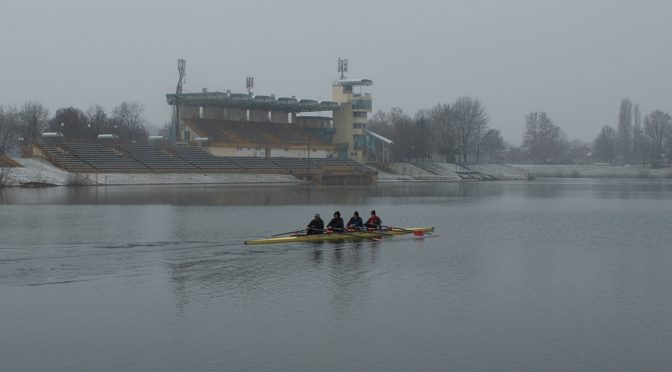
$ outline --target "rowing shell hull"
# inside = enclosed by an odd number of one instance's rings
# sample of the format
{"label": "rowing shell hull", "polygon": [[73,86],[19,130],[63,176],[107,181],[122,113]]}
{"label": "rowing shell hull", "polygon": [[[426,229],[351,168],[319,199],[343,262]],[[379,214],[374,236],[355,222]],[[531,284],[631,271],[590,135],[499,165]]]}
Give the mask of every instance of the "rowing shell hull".
{"label": "rowing shell hull", "polygon": [[334,233],[330,233],[310,235],[298,235],[279,237],[275,237],[244,241],[246,245],[263,244],[294,243],[303,242],[345,241],[346,240],[358,240],[380,238],[387,236],[401,235],[410,234],[416,232],[430,232],[434,231],[434,227],[418,227],[414,228],[393,228],[385,230],[374,230],[358,232]]}

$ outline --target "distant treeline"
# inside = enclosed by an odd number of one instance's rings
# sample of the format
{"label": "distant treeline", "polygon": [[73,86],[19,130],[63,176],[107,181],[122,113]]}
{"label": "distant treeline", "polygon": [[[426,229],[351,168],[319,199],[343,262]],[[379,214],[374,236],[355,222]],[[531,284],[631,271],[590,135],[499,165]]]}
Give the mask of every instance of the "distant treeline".
{"label": "distant treeline", "polygon": [[593,158],[606,163],[615,164],[630,164],[639,163],[653,167],[668,166],[672,155],[672,124],[671,115],[658,109],[643,117],[638,105],[633,103],[628,99],[623,99],[620,106],[617,125],[615,129],[609,125],[605,125],[595,139],[593,145]]}
{"label": "distant treeline", "polygon": [[86,112],[73,107],[61,108],[57,110],[53,117],[49,117],[49,110],[37,101],[25,102],[21,107],[9,106],[0,106],[0,156],[12,152],[22,143],[30,143],[36,141],[45,132],[58,132],[65,138],[81,140],[93,140],[100,134],[116,134],[121,142],[147,142],[147,132],[145,128],[144,107],[136,102],[123,102],[114,108],[109,115],[102,106],[98,105],[91,106]]}
{"label": "distant treeline", "polygon": [[[641,164],[656,167],[668,165],[672,156],[672,123],[670,114],[657,110],[643,117],[638,105],[624,98],[620,105],[616,127],[605,125],[591,144],[580,140],[569,141],[561,128],[555,124],[545,112],[532,112],[526,115],[524,133],[520,147],[505,142],[499,130],[489,127],[489,115],[479,100],[471,97],[460,97],[455,102],[439,104],[429,109],[422,109],[412,117],[399,108],[375,113],[368,122],[368,129],[394,141],[390,147],[374,141],[374,150],[368,155],[376,161],[423,161],[558,164],[594,163],[598,162],[612,164]],[[116,134],[121,142],[145,142],[147,138],[143,106],[136,102],[122,102],[108,114],[101,105],[93,105],[86,112],[73,107],[59,108],[51,118],[47,109],[40,102],[30,101],[20,107],[0,105],[0,156],[16,150],[20,144],[34,142],[45,132],[59,132],[66,138],[81,140],[93,140],[100,134]],[[167,134],[168,124],[161,131]]]}
{"label": "distant treeline", "polygon": [[430,109],[422,109],[412,117],[395,107],[389,112],[376,112],[367,124],[368,129],[392,140],[394,144],[388,147],[376,141],[371,156],[380,161],[439,161],[465,163],[473,162],[555,164],[569,164],[599,162],[621,165],[639,163],[656,167],[667,164],[672,154],[672,126],[669,114],[657,110],[642,118],[638,107],[625,98],[621,104],[617,129],[605,126],[592,144],[579,140],[569,140],[561,128],[555,124],[545,112],[530,112],[525,117],[525,127],[521,146],[512,145],[503,140],[499,130],[489,127],[489,115],[479,100],[471,97],[461,97],[453,103],[438,104]]}

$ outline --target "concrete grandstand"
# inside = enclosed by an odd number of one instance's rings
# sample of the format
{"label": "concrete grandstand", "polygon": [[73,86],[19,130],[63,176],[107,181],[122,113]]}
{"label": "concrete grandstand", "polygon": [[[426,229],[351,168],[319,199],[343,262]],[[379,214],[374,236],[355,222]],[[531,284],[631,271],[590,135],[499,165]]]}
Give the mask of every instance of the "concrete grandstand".
{"label": "concrete grandstand", "polygon": [[253,157],[238,157],[215,156],[197,146],[178,144],[174,146],[166,146],[131,144],[104,145],[99,143],[64,143],[32,144],[24,148],[24,156],[42,158],[59,167],[70,172],[80,174],[86,177],[100,173],[234,173],[271,174],[282,174],[291,175],[300,179],[327,184],[368,184],[374,182],[377,172],[352,160],[341,160],[333,158]]}
{"label": "concrete grandstand", "polygon": [[[185,93],[182,89],[185,62],[181,60],[178,64],[180,78],[175,94],[166,94],[166,99],[173,111],[173,126],[170,142],[179,145],[171,152],[178,154],[188,145],[194,146],[215,157],[226,159],[227,164],[243,163],[247,170],[266,171],[273,168],[266,164],[276,164],[281,168],[305,178],[342,184],[375,182],[376,172],[358,164],[366,161],[367,143],[377,137],[369,135],[366,129],[367,116],[372,110],[372,96],[361,90],[373,84],[369,79],[345,79],[343,74],[332,86],[332,100],[298,99],[294,97],[277,97],[273,94],[256,96],[253,92],[253,78],[247,77],[248,93],[233,93],[229,90],[211,92],[204,88],[200,93]],[[212,165],[214,160],[201,154],[200,159]]]}

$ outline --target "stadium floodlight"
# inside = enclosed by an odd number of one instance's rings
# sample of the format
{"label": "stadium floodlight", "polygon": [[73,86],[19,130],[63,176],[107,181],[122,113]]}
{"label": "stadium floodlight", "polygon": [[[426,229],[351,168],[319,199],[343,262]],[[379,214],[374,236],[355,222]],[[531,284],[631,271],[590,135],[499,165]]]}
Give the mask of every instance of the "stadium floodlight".
{"label": "stadium floodlight", "polygon": [[345,78],[346,74],[348,71],[348,59],[344,59],[338,58],[338,71],[340,74],[340,79],[342,80]]}
{"label": "stadium floodlight", "polygon": [[185,59],[178,59],[178,72],[179,78],[180,92],[181,94],[181,88],[182,84],[186,83],[186,63]]}
{"label": "stadium floodlight", "polygon": [[249,94],[251,95],[253,91],[254,87],[254,77],[250,77],[252,76],[246,78],[246,87]]}

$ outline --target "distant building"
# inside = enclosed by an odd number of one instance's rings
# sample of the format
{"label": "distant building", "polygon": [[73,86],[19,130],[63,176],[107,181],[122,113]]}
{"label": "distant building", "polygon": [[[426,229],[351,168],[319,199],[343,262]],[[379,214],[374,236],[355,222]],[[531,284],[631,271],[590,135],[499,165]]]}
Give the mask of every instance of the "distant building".
{"label": "distant building", "polygon": [[[285,157],[310,158],[329,158],[350,159],[362,162],[366,159],[367,135],[366,130],[367,116],[372,110],[372,96],[368,93],[362,93],[362,88],[374,84],[370,79],[348,80],[340,79],[332,85],[332,101],[320,101],[270,95],[255,95],[251,93],[209,92],[205,89],[199,93],[166,94],[167,101],[173,108],[173,122],[179,126],[172,138],[174,142],[198,144],[212,154],[219,156]],[[312,116],[316,113],[330,113],[330,116]]]}

